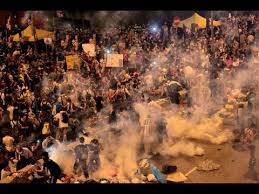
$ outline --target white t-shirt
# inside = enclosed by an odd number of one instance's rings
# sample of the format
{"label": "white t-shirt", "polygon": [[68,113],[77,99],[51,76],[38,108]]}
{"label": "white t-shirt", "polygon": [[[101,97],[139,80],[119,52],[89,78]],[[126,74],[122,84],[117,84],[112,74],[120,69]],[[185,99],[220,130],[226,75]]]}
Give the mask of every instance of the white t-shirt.
{"label": "white t-shirt", "polygon": [[63,120],[62,113],[66,111],[61,111],[55,115],[54,118],[55,119],[59,121],[59,128],[68,128],[68,123],[65,123],[61,121]]}
{"label": "white t-shirt", "polygon": [[6,147],[5,146],[6,150],[11,151],[12,151],[13,147],[14,148],[13,144],[14,142],[14,138],[10,136],[5,136],[5,138],[4,136],[2,140],[3,142],[3,143]]}

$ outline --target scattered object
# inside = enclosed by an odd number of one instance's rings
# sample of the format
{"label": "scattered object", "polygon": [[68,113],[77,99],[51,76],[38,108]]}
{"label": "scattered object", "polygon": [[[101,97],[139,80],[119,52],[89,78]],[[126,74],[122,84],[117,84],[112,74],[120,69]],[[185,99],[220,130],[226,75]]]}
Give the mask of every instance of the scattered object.
{"label": "scattered object", "polygon": [[177,166],[165,165],[162,167],[162,173],[164,174],[168,174],[173,173],[177,171]]}
{"label": "scattered object", "polygon": [[99,182],[103,184],[106,184],[110,182],[106,179],[100,179],[100,181]]}
{"label": "scattered object", "polygon": [[143,181],[147,181],[147,177],[143,175],[141,175],[141,180]]}
{"label": "scattered object", "polygon": [[64,182],[59,179],[57,180],[57,184],[64,184]]}
{"label": "scattered object", "polygon": [[155,166],[151,164],[150,167],[153,174],[157,180],[161,183],[166,183],[166,180],[165,179],[158,168]]}
{"label": "scattered object", "polygon": [[184,175],[187,177],[193,172],[198,169],[196,168],[198,167],[195,167],[192,169],[187,173]]}
{"label": "scattered object", "polygon": [[139,178],[135,177],[133,179],[132,177],[131,183],[137,183],[135,184],[139,183],[143,183],[142,182]]}
{"label": "scattered object", "polygon": [[206,160],[202,162],[198,165],[198,170],[203,171],[207,171],[218,170],[220,167],[220,165],[216,163],[211,160]]}
{"label": "scattered object", "polygon": [[149,171],[150,167],[150,165],[148,161],[148,159],[144,159],[140,161],[139,164],[139,168],[142,174],[147,175]]}
{"label": "scattered object", "polygon": [[175,172],[177,173],[173,173],[167,176],[167,181],[173,182],[177,182],[177,183],[186,181],[187,179],[187,178],[184,174],[180,172]]}
{"label": "scattered object", "polygon": [[171,174],[167,176],[167,181],[173,182],[177,182],[177,183],[181,182],[185,182],[186,181],[188,176],[196,170],[197,170],[197,167],[195,167],[192,169],[184,175],[184,174],[180,172],[176,172]]}
{"label": "scattered object", "polygon": [[149,174],[147,177],[147,180],[150,182],[155,182],[156,180],[155,176],[153,174]]}
{"label": "scattered object", "polygon": [[91,183],[99,183],[93,179],[88,179],[90,180],[86,180],[84,183],[86,184]]}

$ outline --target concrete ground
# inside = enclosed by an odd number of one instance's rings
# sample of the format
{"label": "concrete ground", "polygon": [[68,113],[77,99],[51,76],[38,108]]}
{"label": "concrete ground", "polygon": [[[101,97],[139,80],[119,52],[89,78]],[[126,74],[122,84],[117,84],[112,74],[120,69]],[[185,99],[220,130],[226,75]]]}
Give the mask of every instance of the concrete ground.
{"label": "concrete ground", "polygon": [[[197,144],[205,149],[205,154],[202,156],[188,157],[166,158],[168,159],[162,158],[154,158],[154,163],[161,169],[162,165],[168,164],[169,165],[176,165],[178,169],[176,170],[185,174],[198,164],[207,159],[212,160],[222,166],[217,170],[211,171],[195,171],[188,176],[186,183],[259,183],[259,181],[255,181],[245,177],[244,175],[248,172],[248,167],[250,156],[250,150],[241,151],[237,151],[232,148],[233,143],[228,143],[220,145],[213,145],[201,143]],[[259,156],[259,140],[257,140],[256,143],[257,150],[255,155],[258,162]],[[258,173],[259,171],[259,166],[257,163],[255,168]]]}

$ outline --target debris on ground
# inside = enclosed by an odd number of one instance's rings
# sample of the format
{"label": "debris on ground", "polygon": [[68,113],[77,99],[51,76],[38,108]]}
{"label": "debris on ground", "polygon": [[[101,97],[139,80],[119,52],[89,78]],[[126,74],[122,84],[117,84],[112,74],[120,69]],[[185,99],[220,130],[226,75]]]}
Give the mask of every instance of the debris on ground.
{"label": "debris on ground", "polygon": [[210,171],[217,170],[219,169],[221,165],[220,165],[216,163],[211,160],[206,160],[202,162],[196,167],[198,167],[197,169],[201,171]]}
{"label": "debris on ground", "polygon": [[142,181],[145,181],[143,182],[147,181],[147,177],[143,175],[140,176],[142,177],[140,177]]}
{"label": "debris on ground", "polygon": [[146,169],[150,167],[150,165],[147,159],[144,159],[140,161],[139,164],[140,169]]}
{"label": "debris on ground", "polygon": [[110,181],[106,179],[100,179],[99,182],[103,184],[111,183],[110,182]]}
{"label": "debris on ground", "polygon": [[147,179],[149,182],[155,182],[156,180],[155,176],[152,174],[148,174]]}
{"label": "debris on ground", "polygon": [[131,183],[135,183],[135,184],[139,183],[143,183],[144,182],[139,179],[140,178],[135,177],[133,179],[132,177]]}
{"label": "debris on ground", "polygon": [[93,179],[89,179],[84,182],[86,184],[91,183],[91,184],[95,183],[99,183],[95,180]]}
{"label": "debris on ground", "polygon": [[177,171],[177,166],[168,165],[164,165],[163,167],[162,165],[162,173],[164,174],[168,174],[173,173]]}
{"label": "debris on ground", "polygon": [[180,182],[183,182],[187,180],[187,178],[183,173],[179,172],[174,172],[176,173],[173,173],[167,176],[167,181],[174,182],[178,182],[176,183]]}
{"label": "debris on ground", "polygon": [[184,174],[180,172],[176,172],[169,175],[168,175],[166,180],[168,181],[166,182],[178,182],[176,183],[182,182],[184,182],[189,179],[187,177],[196,170],[197,170],[197,167],[194,167],[194,168],[190,170],[190,171],[185,174]]}
{"label": "debris on ground", "polygon": [[160,183],[164,184],[165,182],[166,184],[166,180],[165,179],[158,168],[152,164],[150,166],[152,173],[159,182]]}

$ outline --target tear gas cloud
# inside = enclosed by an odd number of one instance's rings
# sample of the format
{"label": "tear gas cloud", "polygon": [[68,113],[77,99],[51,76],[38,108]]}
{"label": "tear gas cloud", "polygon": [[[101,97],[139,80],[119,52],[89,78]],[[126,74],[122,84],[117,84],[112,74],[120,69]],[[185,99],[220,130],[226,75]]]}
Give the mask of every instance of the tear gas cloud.
{"label": "tear gas cloud", "polygon": [[[111,177],[113,173],[117,172],[117,178],[125,180],[129,180],[137,169],[139,146],[141,142],[140,131],[144,125],[144,121],[149,114],[154,121],[160,116],[164,114],[166,122],[166,127],[169,137],[169,139],[157,148],[161,155],[177,157],[182,155],[192,157],[196,155],[201,155],[206,154],[206,150],[201,146],[197,146],[195,142],[199,141],[211,144],[223,144],[233,139],[233,135],[232,131],[223,125],[223,118],[218,115],[223,106],[227,93],[224,88],[217,94],[212,97],[211,80],[208,74],[210,65],[209,59],[209,55],[206,50],[206,45],[202,45],[201,48],[190,52],[186,52],[181,48],[176,48],[182,57],[178,65],[183,76],[191,84],[189,89],[193,106],[187,109],[191,116],[187,117],[182,115],[181,108],[167,103],[157,101],[145,102],[135,102],[133,107],[139,115],[139,123],[132,120],[129,112],[124,112],[119,115],[117,123],[112,125],[106,122],[93,128],[90,136],[99,139],[102,145],[101,156],[101,168],[92,176],[95,178]],[[162,82],[165,75],[163,69],[167,70],[169,64],[174,63],[168,56],[158,52],[155,59],[157,65],[153,65],[144,73],[141,87],[137,90],[143,91],[156,86],[157,78],[162,78],[158,81]],[[248,65],[248,69],[240,70],[236,76],[222,75],[220,79],[214,80],[222,83],[222,85],[230,83],[236,88],[240,88],[255,80],[253,75],[254,69],[253,65]],[[118,12],[112,17],[108,17],[109,13],[105,11],[96,13],[92,18],[105,17],[119,21],[121,14],[126,18],[130,12]],[[64,163],[58,159],[63,157],[62,153],[58,151],[52,150],[53,156],[57,157],[57,161],[67,171],[71,171],[72,164],[68,163]],[[91,88],[91,81],[84,78],[80,83],[87,83],[80,88],[80,84],[74,87],[74,94],[81,93],[87,88]],[[63,85],[68,84],[75,85],[77,81],[75,79],[81,79],[81,75],[77,74],[67,78]],[[117,128],[122,130],[120,136],[113,135],[109,128]],[[48,87],[50,83],[44,79],[44,87]],[[236,32],[231,30],[229,36],[233,36]],[[105,113],[100,113],[99,117],[106,117]],[[159,57],[160,54],[166,57]]]}

